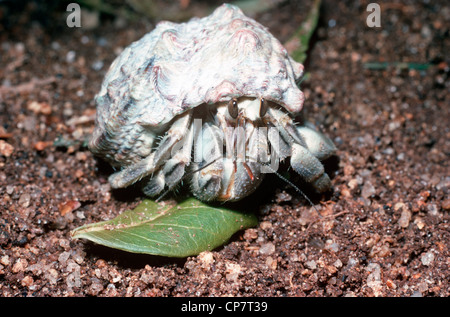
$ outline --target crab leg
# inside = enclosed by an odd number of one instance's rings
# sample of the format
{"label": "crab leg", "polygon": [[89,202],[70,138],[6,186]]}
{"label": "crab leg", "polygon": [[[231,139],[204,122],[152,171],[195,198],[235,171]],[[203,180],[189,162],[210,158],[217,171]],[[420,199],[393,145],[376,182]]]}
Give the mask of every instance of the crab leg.
{"label": "crab leg", "polygon": [[223,147],[223,135],[221,131],[217,126],[208,123],[204,123],[201,129],[195,133],[196,144],[202,146],[196,149],[199,162],[195,161],[192,165],[192,169],[194,172],[192,176],[191,183],[192,192],[196,197],[205,201],[210,201],[216,198],[221,188],[221,181],[228,182],[231,176],[224,172]]}
{"label": "crab leg", "polygon": [[193,123],[184,139],[173,146],[171,150],[172,154],[170,159],[164,164],[163,168],[159,169],[155,175],[144,185],[142,189],[145,194],[151,197],[160,194],[164,189],[167,184],[169,190],[175,187],[181,180],[185,172],[185,167],[189,165],[191,161],[191,155],[193,140]]}
{"label": "crab leg", "polygon": [[327,138],[320,133],[306,126],[295,127],[291,118],[281,111],[271,108],[268,112],[268,120],[278,128],[279,128],[281,139],[288,143],[291,150],[291,158],[290,163],[294,170],[307,182],[311,183],[318,192],[324,192],[332,185],[328,175],[325,172],[324,167],[320,161],[332,155],[335,150],[334,144]]}
{"label": "crab leg", "polygon": [[284,132],[293,138],[294,142],[306,148],[316,157],[321,161],[327,159],[336,152],[336,148],[332,141],[325,135],[316,130],[313,124],[307,121],[306,121],[301,125],[295,126],[290,117],[284,113],[278,110],[270,109],[270,116],[271,122],[276,124],[278,121],[278,126],[282,127]]}
{"label": "crab leg", "polygon": [[161,169],[156,172],[156,173],[152,175],[148,182],[144,182],[142,188],[143,193],[149,197],[153,197],[159,194],[164,190],[165,186],[165,178],[164,173],[162,169]]}
{"label": "crab leg", "polygon": [[302,125],[295,128],[305,141],[308,149],[311,153],[320,160],[324,160],[328,158],[336,152],[336,147],[332,141],[325,135],[316,130],[314,126],[310,122],[306,122]]}
{"label": "crab leg", "polygon": [[279,110],[273,108],[269,108],[267,115],[269,122],[276,126],[278,129],[282,138],[286,143],[291,144],[294,142],[303,146],[307,146],[301,135],[299,135],[291,118],[289,115]]}
{"label": "crab leg", "polygon": [[331,185],[330,177],[325,173],[324,167],[320,161],[306,148],[298,144],[294,143],[292,146],[291,165],[293,168],[306,182],[311,183],[318,192],[323,192],[329,189]]}
{"label": "crab leg", "polygon": [[120,171],[111,175],[109,178],[110,185],[114,188],[124,188],[155,172],[171,154],[171,149],[184,138],[192,117],[192,112],[189,111],[174,121],[156,150],[147,157],[139,162],[135,164],[128,166]]}

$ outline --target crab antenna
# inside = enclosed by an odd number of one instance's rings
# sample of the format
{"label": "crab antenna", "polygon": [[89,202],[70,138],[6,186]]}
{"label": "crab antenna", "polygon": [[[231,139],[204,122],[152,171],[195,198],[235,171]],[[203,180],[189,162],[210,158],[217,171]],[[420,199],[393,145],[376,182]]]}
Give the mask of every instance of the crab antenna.
{"label": "crab antenna", "polygon": [[260,162],[256,162],[259,163],[261,165],[263,165],[268,168],[278,177],[292,187],[296,191],[304,197],[310,204],[312,206],[319,217],[322,218],[322,217],[318,211],[313,203],[304,192],[299,189],[296,185],[287,179],[279,173],[269,165],[263,164]]}

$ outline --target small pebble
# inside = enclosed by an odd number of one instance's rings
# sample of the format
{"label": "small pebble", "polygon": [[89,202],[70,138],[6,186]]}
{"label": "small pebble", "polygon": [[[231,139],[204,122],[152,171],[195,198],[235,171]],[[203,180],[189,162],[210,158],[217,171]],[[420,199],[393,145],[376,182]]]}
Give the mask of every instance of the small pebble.
{"label": "small pebble", "polygon": [[89,295],[94,296],[98,295],[104,288],[100,280],[96,278],[92,278],[92,283],[87,290]]}
{"label": "small pebble", "polygon": [[102,69],[104,65],[103,61],[99,60],[98,60],[93,63],[92,64],[91,66],[93,70],[98,71]]}
{"label": "small pebble", "polygon": [[443,209],[447,211],[450,210],[450,199],[445,199],[447,200],[442,201],[441,206]]}
{"label": "small pebble", "polygon": [[8,255],[5,255],[1,257],[0,260],[0,264],[5,265],[3,266],[8,266],[10,263],[10,259]]}
{"label": "small pebble", "polygon": [[64,252],[63,252],[59,255],[58,260],[61,264],[61,265],[65,266],[67,261],[68,260],[70,256],[70,252],[66,251]]}
{"label": "small pebble", "polygon": [[378,297],[382,295],[382,290],[383,288],[381,274],[382,276],[381,267],[378,263],[369,263],[367,267],[367,269],[370,273],[367,278],[366,282],[368,287],[372,288],[374,295]]}
{"label": "small pebble", "polygon": [[266,230],[272,228],[272,223],[268,221],[264,221],[260,223],[260,226],[262,230]]}
{"label": "small pebble", "polygon": [[402,209],[402,212],[400,217],[398,221],[399,226],[402,228],[407,228],[411,219],[411,213],[406,207]]}
{"label": "small pebble", "polygon": [[234,282],[236,282],[240,273],[242,269],[240,265],[239,264],[231,263],[227,263],[226,265],[226,269],[225,274],[226,272],[226,277],[227,281]]}
{"label": "small pebble", "polygon": [[305,262],[305,266],[310,269],[313,270],[315,270],[317,268],[317,264],[316,261],[312,260]]}
{"label": "small pebble", "polygon": [[361,196],[364,198],[368,198],[375,194],[376,193],[375,188],[370,181],[366,181],[363,186],[361,193]]}
{"label": "small pebble", "polygon": [[258,236],[256,229],[252,228],[248,229],[244,232],[244,239],[249,240],[253,240],[257,238]]}
{"label": "small pebble", "polygon": [[0,140],[0,155],[7,157],[10,157],[12,154],[14,150],[14,147],[8,143],[2,140]]}
{"label": "small pebble", "polygon": [[11,195],[14,191],[14,186],[10,185],[7,185],[6,189],[6,193],[9,195]]}
{"label": "small pebble", "polygon": [[46,102],[42,102],[32,101],[27,107],[28,110],[30,110],[35,113],[38,114],[50,115],[52,113],[52,109],[50,104]]}
{"label": "small pebble", "polygon": [[22,272],[28,267],[28,263],[27,260],[19,258],[13,266],[12,268],[12,272],[15,273]]}
{"label": "small pebble", "polygon": [[21,282],[21,285],[26,287],[30,287],[33,283],[34,281],[32,277],[27,275],[27,276],[24,277]]}
{"label": "small pebble", "polygon": [[25,193],[21,195],[19,199],[19,204],[23,207],[25,208],[29,206],[30,204],[31,198],[30,194],[26,193]]}
{"label": "small pebble", "polygon": [[343,265],[342,261],[339,259],[337,259],[334,263],[333,265],[337,268],[341,268]]}
{"label": "small pebble", "polygon": [[421,261],[424,266],[430,266],[432,263],[434,259],[434,254],[433,250],[431,250],[426,253],[424,253],[421,257]]}
{"label": "small pebble", "polygon": [[269,242],[269,243],[264,244],[260,247],[259,252],[261,254],[269,255],[274,253],[275,251],[275,245],[273,243]]}
{"label": "small pebble", "polygon": [[339,251],[339,244],[336,243],[331,240],[327,240],[325,243],[325,249],[326,249],[332,252],[336,252],[335,253]]}
{"label": "small pebble", "polygon": [[422,293],[420,291],[416,291],[410,296],[413,297],[423,297]]}
{"label": "small pebble", "polygon": [[203,252],[202,252],[198,255],[198,259],[201,264],[202,267],[206,269],[209,269],[214,262],[213,252],[205,251]]}
{"label": "small pebble", "polygon": [[277,260],[272,258],[273,257],[269,256],[267,257],[265,262],[268,267],[273,270],[276,270],[277,266]]}
{"label": "small pebble", "polygon": [[58,279],[58,271],[56,269],[52,268],[50,268],[47,272],[46,270],[44,274],[45,278],[50,282],[48,283],[55,285],[57,283]]}
{"label": "small pebble", "polygon": [[74,62],[76,57],[76,53],[73,51],[69,51],[66,55],[66,62],[68,63],[72,63]]}
{"label": "small pebble", "polygon": [[429,214],[433,216],[438,216],[439,214],[439,212],[436,204],[432,203],[428,204],[427,205],[427,209]]}
{"label": "small pebble", "polygon": [[64,216],[69,213],[77,209],[81,206],[81,203],[78,201],[74,200],[70,200],[58,205],[59,209],[61,215]]}

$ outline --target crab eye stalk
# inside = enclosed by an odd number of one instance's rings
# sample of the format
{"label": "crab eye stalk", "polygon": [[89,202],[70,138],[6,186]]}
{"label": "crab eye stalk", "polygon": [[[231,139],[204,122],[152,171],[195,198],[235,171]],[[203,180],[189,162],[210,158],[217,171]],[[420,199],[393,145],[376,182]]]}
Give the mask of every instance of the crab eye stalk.
{"label": "crab eye stalk", "polygon": [[236,119],[238,115],[239,112],[237,99],[234,98],[228,102],[227,109],[230,116],[234,119]]}
{"label": "crab eye stalk", "polygon": [[263,98],[261,98],[260,101],[260,116],[261,118],[266,114],[269,107],[269,102]]}

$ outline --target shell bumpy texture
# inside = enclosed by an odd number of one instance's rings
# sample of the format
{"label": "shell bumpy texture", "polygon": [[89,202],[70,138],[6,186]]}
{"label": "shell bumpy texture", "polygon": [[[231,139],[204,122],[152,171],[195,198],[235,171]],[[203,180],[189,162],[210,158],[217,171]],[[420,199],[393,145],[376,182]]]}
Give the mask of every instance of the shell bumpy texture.
{"label": "shell bumpy texture", "polygon": [[252,19],[245,16],[239,8],[225,3],[216,9],[210,16],[203,18],[193,18],[189,22],[178,24],[164,21],[159,23],[154,30],[125,49],[112,64],[96,97],[97,109],[97,121],[90,147],[94,153],[104,157],[114,166],[129,165],[149,154],[142,150],[135,150],[145,148],[146,139],[145,134],[149,129],[155,131],[178,115],[201,104],[212,104],[236,97],[263,97],[279,104],[293,114],[301,110],[305,98],[295,83],[303,74],[303,66],[292,59],[278,40],[269,33],[267,29]]}

